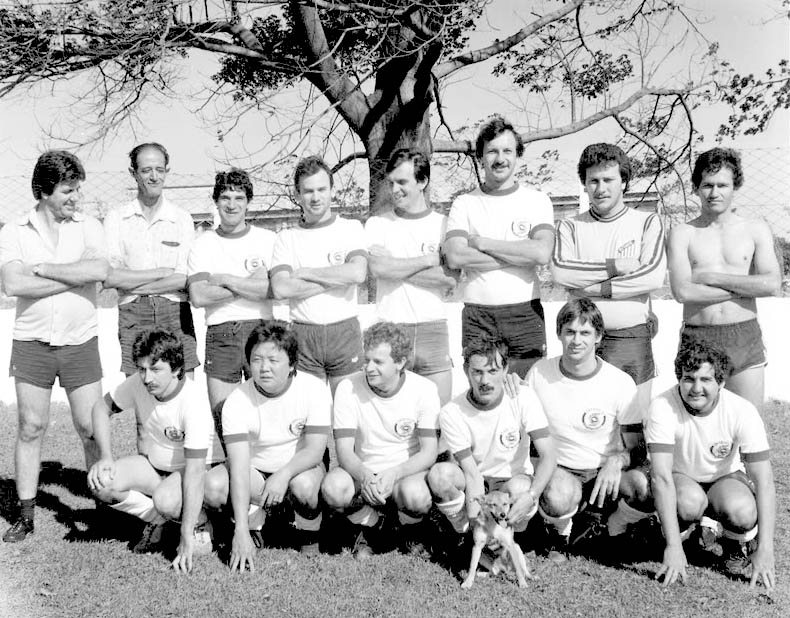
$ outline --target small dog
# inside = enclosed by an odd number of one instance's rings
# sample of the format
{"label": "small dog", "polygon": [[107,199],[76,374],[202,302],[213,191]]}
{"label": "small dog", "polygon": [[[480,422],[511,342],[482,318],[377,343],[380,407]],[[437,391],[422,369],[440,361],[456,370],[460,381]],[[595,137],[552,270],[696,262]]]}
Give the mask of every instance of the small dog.
{"label": "small dog", "polygon": [[480,512],[473,525],[473,539],[474,543],[468,575],[461,585],[464,588],[472,588],[484,546],[501,549],[500,553],[490,571],[495,574],[506,568],[506,560],[508,555],[513,566],[520,587],[527,587],[526,579],[534,579],[527,566],[523,552],[514,539],[514,530],[508,525],[507,518],[512,502],[510,494],[500,491],[491,491],[482,498],[477,499],[481,508]]}

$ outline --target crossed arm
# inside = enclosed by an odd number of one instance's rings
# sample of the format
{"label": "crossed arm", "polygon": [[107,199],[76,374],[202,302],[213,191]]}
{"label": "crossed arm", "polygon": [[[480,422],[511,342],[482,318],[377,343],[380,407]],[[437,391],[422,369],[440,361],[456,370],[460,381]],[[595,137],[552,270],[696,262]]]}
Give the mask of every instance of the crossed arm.
{"label": "crossed arm", "polygon": [[242,277],[224,273],[214,273],[205,278],[197,278],[188,282],[188,287],[190,300],[195,307],[204,307],[238,298],[244,298],[251,301],[260,302],[268,298],[269,292],[269,276],[266,268],[262,267],[246,277]]}
{"label": "crossed arm", "polygon": [[448,265],[454,269],[478,270],[484,272],[514,266],[546,265],[550,262],[554,241],[554,230],[547,227],[536,231],[533,237],[514,241],[498,240],[476,235],[467,236],[462,234],[448,235],[445,244]]}
{"label": "crossed arm", "polygon": [[271,276],[271,285],[273,297],[277,299],[304,299],[323,293],[332,288],[359,284],[365,281],[367,273],[367,258],[362,255],[354,255],[346,263],[337,265],[313,268],[301,268],[291,271],[284,269],[276,269]]}
{"label": "crossed arm", "polygon": [[376,278],[407,282],[420,287],[430,289],[440,288],[451,290],[455,288],[457,281],[456,277],[441,265],[439,253],[430,253],[413,257],[393,257],[387,249],[379,245],[369,247],[368,254],[368,267],[371,275]]}
{"label": "crossed arm", "polygon": [[68,263],[43,263],[33,266],[17,261],[5,264],[2,269],[2,275],[4,288],[7,295],[31,298],[42,298],[54,295],[68,290],[72,288],[98,282],[103,282],[107,276],[109,268],[107,260],[103,258],[90,258]]}

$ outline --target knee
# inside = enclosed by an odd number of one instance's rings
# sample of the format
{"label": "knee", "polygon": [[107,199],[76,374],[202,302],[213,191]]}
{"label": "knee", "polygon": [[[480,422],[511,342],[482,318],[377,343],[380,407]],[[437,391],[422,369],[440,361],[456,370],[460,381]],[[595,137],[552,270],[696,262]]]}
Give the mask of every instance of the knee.
{"label": "knee", "polygon": [[410,513],[420,514],[424,514],[428,512],[432,504],[432,499],[431,494],[425,482],[411,482],[398,487],[394,497],[399,510],[403,510]]}
{"label": "knee", "polygon": [[205,478],[204,489],[204,503],[211,508],[219,508],[227,503],[228,495],[228,478],[218,473],[216,474],[208,473]]}
{"label": "knee", "polygon": [[289,489],[294,500],[299,504],[304,505],[313,509],[318,506],[318,497],[321,486],[321,480],[317,480],[305,473],[298,475],[292,479],[289,485]]}
{"label": "knee", "polygon": [[21,442],[33,442],[42,438],[46,430],[47,425],[44,419],[35,417],[25,418],[20,417],[18,429],[18,437]]}
{"label": "knee", "polygon": [[719,515],[720,523],[726,528],[735,531],[747,531],[752,529],[757,523],[757,513],[756,502],[752,499],[737,499],[729,502]]}
{"label": "knee", "polygon": [[648,502],[651,498],[650,484],[646,475],[636,470],[633,470],[628,472],[624,478],[624,482],[621,482],[620,491],[621,496],[631,503],[642,504]]}
{"label": "knee", "polygon": [[154,506],[160,514],[167,518],[176,520],[180,518],[181,514],[181,500],[180,491],[171,491],[165,490],[160,487],[154,491],[153,497]]}
{"label": "knee", "polygon": [[581,500],[581,489],[580,484],[567,481],[560,481],[552,480],[546,488],[540,498],[540,505],[543,511],[548,515],[554,517],[560,517],[576,509]]}
{"label": "knee", "polygon": [[353,483],[349,483],[345,476],[334,472],[340,468],[336,468],[325,476],[321,485],[321,494],[326,504],[331,508],[337,510],[341,510],[350,504],[354,492]]}
{"label": "knee", "polygon": [[436,497],[437,501],[442,502],[453,499],[459,490],[455,482],[455,465],[447,462],[443,462],[432,465],[427,477],[427,483],[431,493]]}
{"label": "knee", "polygon": [[701,489],[697,490],[686,489],[678,491],[677,496],[677,510],[678,518],[683,521],[690,522],[699,521],[702,517],[708,504],[707,497]]}
{"label": "knee", "polygon": [[95,499],[101,502],[108,504],[114,504],[119,502],[116,495],[115,491],[110,487],[103,487],[99,489],[90,489]]}

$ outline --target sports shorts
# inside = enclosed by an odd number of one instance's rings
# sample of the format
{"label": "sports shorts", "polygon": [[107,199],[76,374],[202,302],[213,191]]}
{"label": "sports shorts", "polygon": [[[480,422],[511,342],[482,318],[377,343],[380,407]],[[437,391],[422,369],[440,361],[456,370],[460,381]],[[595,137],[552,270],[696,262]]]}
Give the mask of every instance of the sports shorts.
{"label": "sports shorts", "polygon": [[242,378],[248,379],[251,375],[245,355],[245,348],[248,337],[255,327],[261,324],[263,320],[244,320],[240,321],[230,321],[208,326],[206,331],[204,373],[209,377],[228,383],[238,383]]}
{"label": "sports shorts", "polygon": [[449,351],[449,334],[446,320],[408,324],[399,324],[408,335],[412,343],[412,354],[406,366],[413,372],[424,376],[442,372],[452,369],[453,365]]}
{"label": "sports shorts", "polygon": [[473,339],[486,335],[503,339],[508,346],[510,359],[520,361],[517,373],[523,378],[531,366],[546,355],[546,339],[544,311],[540,299],[534,299],[528,302],[497,306],[491,305],[465,304],[462,311],[462,346],[466,347]]}
{"label": "sports shorts", "polygon": [[652,332],[649,324],[641,324],[632,327],[621,329],[605,329],[597,354],[603,359],[631,376],[637,385],[641,384],[655,377],[655,368],[652,350]]}
{"label": "sports shorts", "polygon": [[707,494],[714,485],[720,481],[726,479],[733,479],[738,481],[745,485],[755,497],[757,494],[756,487],[753,481],[746,472],[739,470],[737,471],[723,476],[711,482],[702,482],[698,483],[703,490]]}
{"label": "sports shorts", "polygon": [[681,349],[689,342],[693,340],[702,340],[714,344],[728,354],[733,367],[733,374],[737,374],[747,369],[765,366],[767,364],[761,330],[758,320],[754,318],[746,321],[728,324],[706,325],[701,326],[684,324],[681,331],[680,345]]}
{"label": "sports shorts", "polygon": [[297,368],[320,378],[346,376],[362,368],[363,360],[362,334],[357,316],[342,321],[328,324],[311,324],[294,322],[292,328],[298,343],[298,357]]}
{"label": "sports shorts", "polygon": [[57,375],[60,384],[67,392],[82,386],[100,381],[102,377],[102,370],[97,337],[93,337],[84,343],[76,345],[52,346],[48,343],[39,341],[26,341],[12,340],[9,375],[18,381],[42,388],[51,388]]}
{"label": "sports shorts", "polygon": [[[486,493],[493,491],[497,491],[501,490],[504,485],[513,478],[504,478],[484,477],[484,488]],[[532,480],[534,476],[526,474],[518,474],[517,477],[523,477]]]}
{"label": "sports shorts", "polygon": [[200,365],[196,352],[195,330],[189,303],[172,301],[162,296],[137,296],[133,301],[118,306],[119,320],[118,336],[120,343],[122,360],[121,371],[127,375],[135,373],[137,369],[132,359],[132,348],[137,335],[143,328],[158,327],[166,328],[174,333],[182,343],[184,350],[185,371],[189,371]]}

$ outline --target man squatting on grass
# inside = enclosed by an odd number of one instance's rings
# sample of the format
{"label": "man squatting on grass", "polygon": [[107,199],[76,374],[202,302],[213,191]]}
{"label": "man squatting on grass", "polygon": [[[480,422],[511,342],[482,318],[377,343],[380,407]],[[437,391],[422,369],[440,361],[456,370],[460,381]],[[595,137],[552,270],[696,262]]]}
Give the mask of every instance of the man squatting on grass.
{"label": "man squatting on grass", "polygon": [[636,384],[630,376],[597,356],[596,349],[604,333],[603,317],[594,302],[587,298],[577,298],[566,303],[557,314],[556,333],[562,344],[562,356],[541,360],[532,367],[524,382],[536,392],[542,404],[557,447],[557,467],[541,497],[540,510],[546,526],[546,543],[544,549],[552,561],[562,562],[569,548],[574,516],[586,508],[586,526],[573,538],[576,542],[595,530],[608,509],[602,512],[608,499],[624,498],[608,521],[609,535],[622,535],[627,525],[648,517],[649,513],[633,508],[648,497],[648,480],[645,470],[633,467],[632,455],[642,436],[642,411],[638,405]]}
{"label": "man squatting on grass", "polygon": [[[538,499],[553,473],[556,463],[556,450],[541,403],[531,388],[521,387],[515,395],[506,390],[505,381],[509,366],[507,345],[501,340],[488,337],[473,339],[464,349],[464,368],[470,388],[444,406],[439,414],[442,436],[452,455],[452,460],[434,464],[429,473],[429,484],[440,512],[446,516],[457,533],[464,534],[469,528],[469,522],[478,516],[480,509],[477,499],[493,489],[509,493],[512,503],[508,517],[515,531],[523,531],[538,509]],[[534,444],[540,458],[534,467],[530,458],[530,443]]]}
{"label": "man squatting on grass", "polygon": [[[202,527],[206,520],[202,507],[206,465],[210,466],[225,459],[215,432],[210,412],[194,381],[185,378],[184,354],[182,342],[167,329],[145,329],[136,336],[131,352],[138,371],[94,404],[92,417],[94,435],[101,458],[88,470],[88,486],[98,500],[108,503],[116,510],[138,517],[147,523],[142,537],[133,550],[139,554],[153,551],[161,540],[163,526],[167,519],[181,521],[181,535],[173,568],[187,572],[191,571],[197,536],[199,545],[207,544],[209,535]],[[138,431],[138,454],[114,459],[112,454],[110,414],[134,408]]]}
{"label": "man squatting on grass", "polygon": [[322,460],[327,445],[330,428],[331,397],[328,386],[319,378],[297,369],[298,347],[296,336],[287,323],[273,320],[258,325],[250,334],[245,344],[245,354],[252,376],[229,395],[222,409],[222,425],[227,453],[227,462],[210,470],[206,479],[205,501],[207,508],[222,508],[230,499],[235,523],[231,547],[230,568],[254,571],[254,552],[262,543],[260,532],[266,511],[288,500],[293,507],[299,544],[303,553],[317,553],[318,535],[322,519],[319,502],[319,492],[325,469]]}
{"label": "man squatting on grass", "polygon": [[682,542],[689,538],[697,523],[699,527],[699,541],[703,548],[720,555],[723,569],[731,575],[742,576],[751,560],[752,569],[750,585],[755,586],[760,577],[767,589],[775,585],[774,540],[775,518],[775,488],[765,427],[756,408],[747,400],[723,387],[732,369],[728,356],[714,345],[703,341],[690,341],[683,344],[675,361],[675,373],[679,383],[654,399],[648,412],[646,438],[650,454],[654,497],[666,544],[659,576],[663,576],[665,586],[685,577],[687,562]]}
{"label": "man squatting on grass", "polygon": [[437,458],[439,397],[436,384],[404,368],[412,352],[410,338],[399,325],[379,321],[364,332],[364,370],[341,382],[335,394],[333,428],[339,466],[329,471],[322,486],[322,495],[330,508],[346,513],[348,520],[358,528],[353,554],[363,560],[383,546],[384,540],[384,520],[379,511],[389,501],[394,501],[402,529],[400,536],[402,551],[419,552],[425,536],[425,524],[422,520],[431,507],[432,499],[426,481],[428,470]]}
{"label": "man squatting on grass", "polygon": [[87,468],[97,459],[96,446],[91,437],[90,411],[95,401],[101,397],[101,369],[97,337],[96,284],[105,281],[109,267],[106,257],[106,246],[100,222],[75,210],[80,198],[80,182],[86,178],[83,167],[76,155],[63,151],[49,151],[40,156],[33,171],[32,188],[37,205],[16,221],[7,223],[0,232],[0,260],[4,293],[17,298],[11,355],[10,375],[14,376],[18,414],[18,428],[15,449],[15,482],[20,505],[20,515],[3,536],[4,542],[21,542],[34,531],[34,511],[39,478],[42,442],[49,420],[51,389],[57,376],[67,395],[75,428],[83,444]]}

